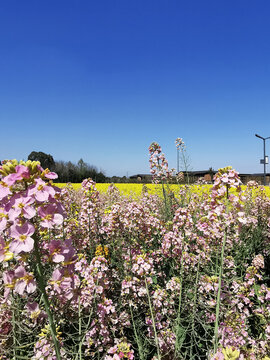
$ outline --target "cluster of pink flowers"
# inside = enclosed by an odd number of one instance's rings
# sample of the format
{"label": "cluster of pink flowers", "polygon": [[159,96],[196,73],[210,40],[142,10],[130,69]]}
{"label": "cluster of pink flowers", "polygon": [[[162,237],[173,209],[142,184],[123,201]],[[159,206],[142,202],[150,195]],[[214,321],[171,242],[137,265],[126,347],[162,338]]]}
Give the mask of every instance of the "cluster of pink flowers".
{"label": "cluster of pink flowers", "polygon": [[134,351],[135,350],[131,349],[131,344],[130,344],[125,341],[117,339],[115,339],[115,341],[116,345],[115,345],[108,350],[108,355],[105,356],[105,360],[113,360],[128,359],[133,360],[134,358]]}
{"label": "cluster of pink flowers", "polygon": [[185,151],[186,147],[184,142],[182,138],[178,137],[178,139],[177,137],[175,141],[176,147],[176,148],[182,151]]}
{"label": "cluster of pink flowers", "polygon": [[165,157],[159,144],[155,142],[153,142],[149,147],[149,153],[150,157],[149,161],[150,165],[150,171],[153,176],[153,181],[154,183],[158,183],[170,178],[172,176],[172,172],[170,171],[168,167],[168,163]]}
{"label": "cluster of pink flowers", "polygon": [[[191,192],[189,187],[180,187],[174,199],[169,218],[165,216],[160,198],[144,191],[138,200],[125,197],[112,185],[107,194],[99,194],[92,179],[85,180],[80,191],[76,192],[69,186],[61,191],[51,183],[56,175],[35,162],[6,161],[0,168],[0,315],[0,358],[9,359],[16,355],[36,359],[68,359],[74,358],[110,360],[143,358],[162,359],[187,359],[191,357],[205,359],[267,359],[270,355],[270,309],[269,266],[270,202],[263,190],[254,183],[243,189],[237,172],[228,167],[219,170],[210,194],[197,195]],[[160,180],[165,181],[169,174],[166,160],[158,144],[153,143],[150,148],[152,172]],[[218,330],[215,346],[213,339],[214,327],[218,320]],[[184,143],[179,139],[176,146],[184,150]],[[218,317],[217,306],[219,288],[220,298]],[[218,271],[222,265],[221,279]],[[59,347],[58,356],[55,337]],[[51,326],[52,316],[55,326]],[[222,248],[224,253],[221,261]]]}

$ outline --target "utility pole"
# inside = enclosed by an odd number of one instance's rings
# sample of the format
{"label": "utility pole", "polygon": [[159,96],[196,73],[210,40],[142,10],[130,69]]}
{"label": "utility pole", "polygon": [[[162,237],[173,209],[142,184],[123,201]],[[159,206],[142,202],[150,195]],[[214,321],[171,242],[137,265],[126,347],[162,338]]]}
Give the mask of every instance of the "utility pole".
{"label": "utility pole", "polygon": [[255,134],[255,136],[263,140],[263,159],[260,160],[260,163],[263,164],[264,164],[264,187],[266,184],[266,164],[268,164],[268,156],[265,155],[265,141],[268,139],[270,139],[270,137],[267,137],[265,138],[257,134]]}

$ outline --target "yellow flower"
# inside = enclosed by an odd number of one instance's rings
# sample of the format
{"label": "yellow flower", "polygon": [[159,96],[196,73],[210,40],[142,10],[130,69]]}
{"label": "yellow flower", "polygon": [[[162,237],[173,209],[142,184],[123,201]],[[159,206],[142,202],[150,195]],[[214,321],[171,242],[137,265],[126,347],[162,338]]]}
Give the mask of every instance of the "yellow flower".
{"label": "yellow flower", "polygon": [[231,347],[227,347],[224,349],[222,349],[222,352],[224,356],[224,360],[236,360],[238,359],[240,355],[240,351],[236,349],[235,350]]}
{"label": "yellow flower", "polygon": [[14,258],[14,254],[12,252],[8,251],[7,252],[6,250],[5,255],[4,261],[8,261],[13,259]]}
{"label": "yellow flower", "polygon": [[109,250],[107,246],[98,245],[96,249],[95,254],[96,257],[101,256],[102,256],[106,258],[108,258],[109,254]]}

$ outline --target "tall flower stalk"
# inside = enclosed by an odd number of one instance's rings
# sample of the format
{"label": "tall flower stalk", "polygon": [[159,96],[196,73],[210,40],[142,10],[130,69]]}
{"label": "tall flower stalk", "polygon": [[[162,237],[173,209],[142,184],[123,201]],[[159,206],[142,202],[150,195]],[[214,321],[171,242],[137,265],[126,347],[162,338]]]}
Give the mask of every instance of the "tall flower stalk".
{"label": "tall flower stalk", "polygon": [[[237,172],[236,172],[230,167],[225,167],[227,168],[219,169],[214,178],[214,183],[212,191],[212,196],[214,203],[215,201],[217,205],[225,201],[225,222],[229,209],[229,205],[230,199],[232,200],[236,199],[234,195],[230,196],[229,191],[230,187],[235,187],[239,192],[241,191],[240,186],[241,182]],[[224,256],[227,239],[228,226],[226,223],[224,230],[224,234],[221,249],[220,261],[218,279],[218,289],[216,301],[215,325],[214,330],[214,352],[216,352],[218,347],[218,337],[220,310],[221,300],[222,282],[224,263]]]}
{"label": "tall flower stalk", "polygon": [[[0,190],[0,207],[5,209],[5,222],[0,229],[4,235],[1,239],[5,249],[4,260],[13,260],[15,264],[15,270],[8,270],[4,273],[6,283],[12,291],[11,294],[16,293],[20,295],[24,295],[24,293],[34,293],[37,287],[40,290],[50,326],[50,331],[54,345],[57,360],[61,360],[60,345],[57,336],[56,325],[51,311],[50,304],[46,290],[45,276],[42,264],[40,252],[40,241],[38,233],[43,230],[49,231],[55,225],[61,225],[63,221],[63,216],[61,212],[61,205],[57,199],[56,190],[49,181],[57,177],[56,174],[42,168],[39,162],[26,161],[28,162],[5,161],[0,168],[1,177]],[[37,278],[26,271],[26,267],[36,268]],[[33,254],[33,263],[28,263],[31,254]],[[15,358],[16,356],[16,346],[14,346]]]}
{"label": "tall flower stalk", "polygon": [[57,360],[61,360],[60,347],[59,340],[58,342],[56,327],[55,322],[50,306],[50,304],[46,290],[46,285],[44,281],[44,273],[41,261],[40,253],[39,249],[38,240],[35,235],[34,240],[34,251],[36,262],[36,267],[38,276],[37,279],[38,288],[40,289],[42,296],[42,298],[48,318],[51,332],[51,334],[53,341]]}
{"label": "tall flower stalk", "polygon": [[163,196],[165,207],[165,212],[166,220],[169,220],[171,217],[171,204],[169,204],[167,192],[165,188],[165,184],[172,178],[172,170],[169,170],[168,163],[164,155],[160,146],[157,142],[153,142],[149,147],[149,153],[150,157],[149,161],[150,165],[150,171],[153,177],[152,181],[156,184],[161,183]]}
{"label": "tall flower stalk", "polygon": [[159,342],[157,333],[156,326],[155,318],[152,305],[151,303],[151,299],[148,287],[147,281],[145,278],[145,283],[147,295],[148,301],[151,317],[154,334],[155,343],[157,351],[157,356],[158,360],[161,360],[161,356],[159,346]]}
{"label": "tall flower stalk", "polygon": [[179,138],[176,138],[175,142],[177,150],[177,176],[182,173],[179,173],[180,167],[179,162],[181,162],[183,170],[186,174],[187,180],[188,185],[190,182],[189,174],[190,166],[189,158],[186,153],[186,146],[182,138],[178,137]]}

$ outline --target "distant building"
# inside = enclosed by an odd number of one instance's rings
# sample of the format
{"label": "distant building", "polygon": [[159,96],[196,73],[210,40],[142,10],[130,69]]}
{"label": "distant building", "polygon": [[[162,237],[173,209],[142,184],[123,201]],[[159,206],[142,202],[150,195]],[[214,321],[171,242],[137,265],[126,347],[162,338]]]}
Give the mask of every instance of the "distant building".
{"label": "distant building", "polygon": [[[200,178],[200,180],[204,180],[205,182],[210,184],[213,182],[213,178],[217,171],[210,169],[212,170],[207,170],[193,171],[183,172],[185,179],[186,180],[182,182],[186,182],[188,176],[190,182],[192,183],[197,182]],[[247,184],[247,182],[252,180],[258,182],[259,184],[263,184],[264,182],[264,174],[262,173],[253,173],[255,174],[247,173],[239,173],[239,176],[243,184]],[[150,183],[152,180],[152,175],[150,174],[137,174],[129,177],[129,179],[137,183]],[[266,184],[270,186],[270,173],[266,173]]]}
{"label": "distant building", "polygon": [[[247,182],[252,180],[257,182],[262,185],[264,184],[264,173],[255,173],[253,174],[239,174],[240,177],[243,184],[246,184]],[[266,181],[266,185],[269,186],[270,186],[270,173],[266,173],[266,178],[265,176]]]}
{"label": "distant building", "polygon": [[150,174],[135,174],[137,175],[133,175],[129,177],[130,180],[134,180],[136,182],[140,182],[144,183],[145,182],[147,183],[152,181],[152,175]]}

